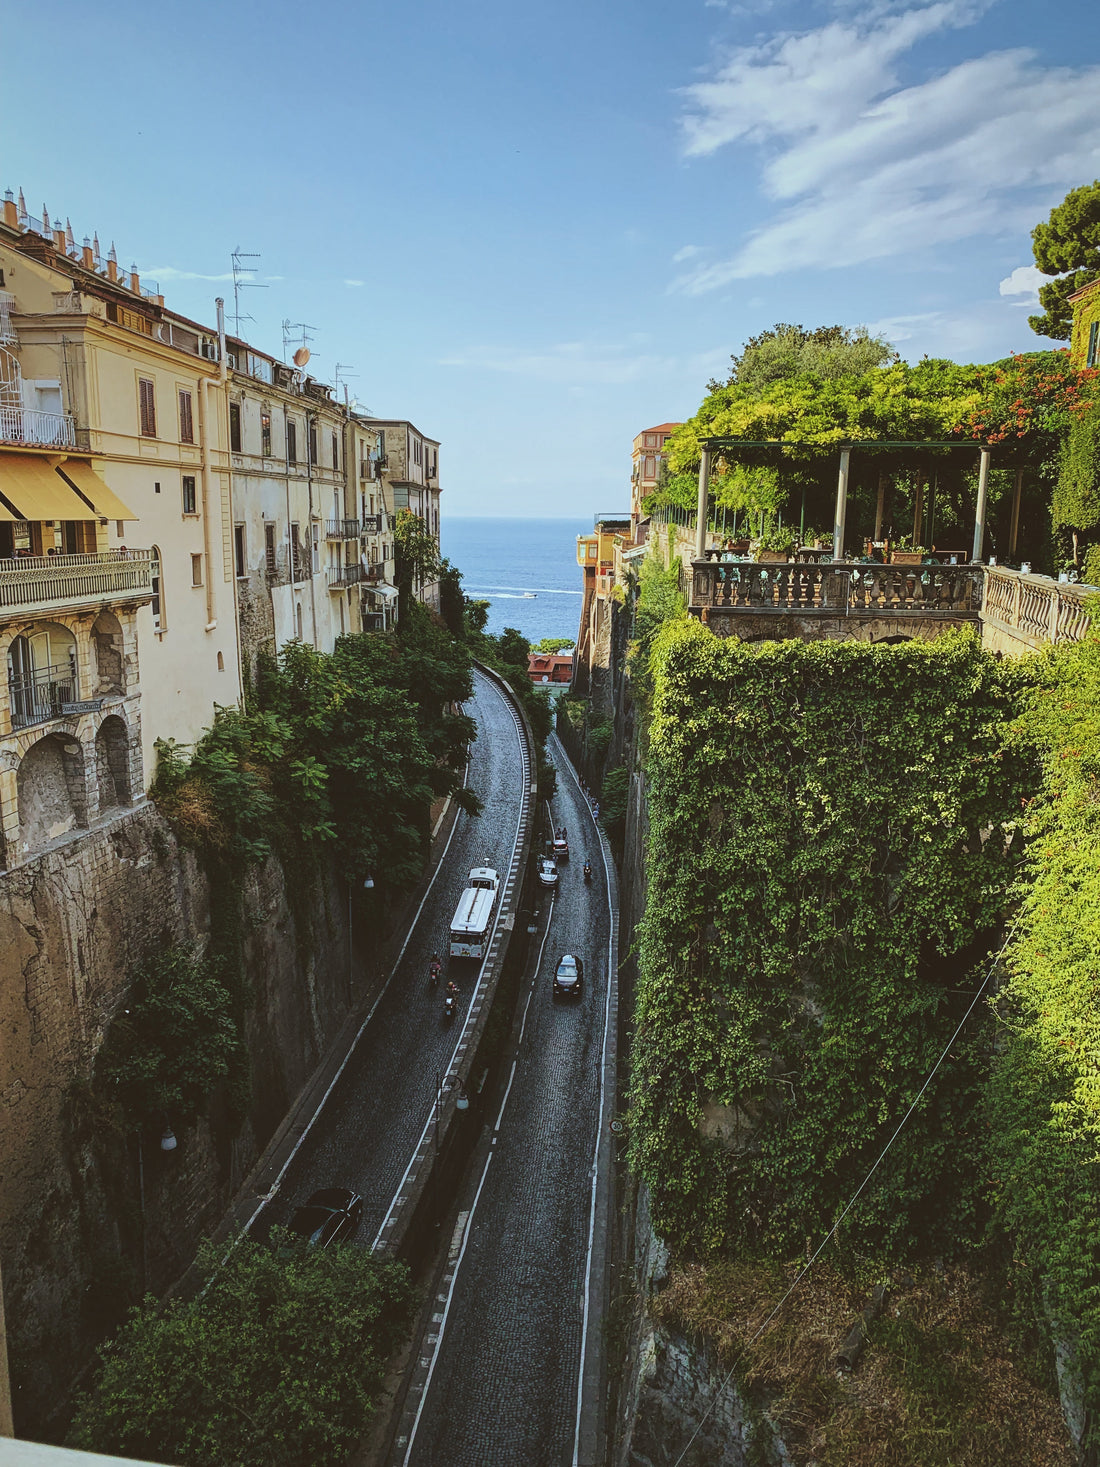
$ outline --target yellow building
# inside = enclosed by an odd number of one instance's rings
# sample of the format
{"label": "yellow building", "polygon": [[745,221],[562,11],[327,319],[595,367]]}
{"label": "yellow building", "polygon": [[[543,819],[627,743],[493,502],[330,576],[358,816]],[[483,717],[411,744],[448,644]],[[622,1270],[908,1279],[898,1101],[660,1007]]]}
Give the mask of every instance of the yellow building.
{"label": "yellow building", "polygon": [[1077,368],[1100,368],[1100,278],[1072,294],[1069,299],[1073,306],[1073,326],[1071,342],[1071,360]]}
{"label": "yellow building", "polygon": [[154,741],[162,736],[190,743],[211,720],[215,704],[233,705],[240,695],[225,385],[216,334],[166,310],[156,287],[101,257],[97,240],[77,245],[70,229],[28,216],[8,193],[0,221],[0,640],[7,667],[7,697],[0,699],[0,805],[4,861],[10,866],[70,831],[143,797],[154,772]]}
{"label": "yellow building", "polygon": [[[362,420],[379,434],[379,465],[387,499],[393,514],[405,508],[417,515],[439,546],[440,528],[439,442],[426,437],[410,421],[372,418]],[[439,611],[439,583],[427,583],[413,588],[419,599]]]}

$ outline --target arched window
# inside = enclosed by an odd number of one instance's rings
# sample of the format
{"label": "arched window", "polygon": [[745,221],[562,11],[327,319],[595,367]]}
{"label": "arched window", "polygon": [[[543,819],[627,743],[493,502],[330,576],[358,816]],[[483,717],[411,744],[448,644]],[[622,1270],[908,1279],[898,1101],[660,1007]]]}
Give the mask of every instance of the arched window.
{"label": "arched window", "polygon": [[79,697],[76,642],[71,630],[54,623],[44,622],[35,626],[29,633],[15,637],[8,649],[8,676],[10,703],[13,726],[20,727],[60,717],[63,704],[77,701]]}

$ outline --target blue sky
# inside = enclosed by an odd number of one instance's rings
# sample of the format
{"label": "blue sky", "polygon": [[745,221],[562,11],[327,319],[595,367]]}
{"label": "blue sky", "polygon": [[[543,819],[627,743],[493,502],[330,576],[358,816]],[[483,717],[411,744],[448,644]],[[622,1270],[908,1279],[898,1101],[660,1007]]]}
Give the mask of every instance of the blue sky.
{"label": "blue sky", "polygon": [[331,380],[336,362],[349,365],[351,391],[375,413],[407,416],[440,440],[444,509],[451,514],[581,515],[627,504],[630,440],[643,426],[688,415],[743,339],[776,322],[867,324],[888,334],[905,354],[985,360],[1039,344],[1029,327],[1030,229],[1070,187],[1100,176],[1100,29],[1094,0],[965,0],[778,3],[762,0],[562,0],[547,9],[500,1],[412,0],[299,8],[281,2],[94,7],[62,0],[44,11],[24,1],[6,10],[3,187],[24,188],[28,207],[64,217],[160,282],[170,306],[209,322],[235,246],[262,253],[242,335],[279,354],[283,318],[313,324],[316,374]]}

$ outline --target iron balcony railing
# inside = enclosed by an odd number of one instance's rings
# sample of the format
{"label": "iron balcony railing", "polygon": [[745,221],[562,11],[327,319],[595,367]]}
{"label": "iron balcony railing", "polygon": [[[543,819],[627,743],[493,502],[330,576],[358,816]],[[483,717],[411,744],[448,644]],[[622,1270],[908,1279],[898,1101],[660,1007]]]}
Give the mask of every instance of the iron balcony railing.
{"label": "iron balcony railing", "polygon": [[16,727],[24,727],[62,716],[62,705],[77,702],[77,680],[72,666],[65,662],[23,674],[9,674],[8,684],[12,725]]}
{"label": "iron balcony railing", "polygon": [[5,608],[40,609],[68,603],[100,602],[115,599],[150,599],[152,594],[153,560],[151,551],[117,549],[104,552],[16,558],[0,561],[0,614]]}
{"label": "iron balcony railing", "polygon": [[327,571],[327,581],[329,590],[337,590],[353,585],[362,581],[364,577],[361,563],[356,562],[342,565],[328,566]]}
{"label": "iron balcony railing", "polygon": [[11,321],[11,315],[15,308],[15,299],[13,295],[4,291],[0,291],[0,344],[11,344],[17,341],[17,333]]}
{"label": "iron balcony railing", "polygon": [[76,447],[75,421],[71,414],[56,414],[18,407],[0,407],[0,441],[40,445],[54,445],[64,447]]}
{"label": "iron balcony railing", "polygon": [[380,514],[364,516],[361,521],[362,531],[363,535],[380,534],[384,527],[383,521],[384,517]]}
{"label": "iron balcony railing", "polygon": [[359,538],[360,531],[358,519],[335,519],[327,521],[326,532],[326,540],[349,541]]}

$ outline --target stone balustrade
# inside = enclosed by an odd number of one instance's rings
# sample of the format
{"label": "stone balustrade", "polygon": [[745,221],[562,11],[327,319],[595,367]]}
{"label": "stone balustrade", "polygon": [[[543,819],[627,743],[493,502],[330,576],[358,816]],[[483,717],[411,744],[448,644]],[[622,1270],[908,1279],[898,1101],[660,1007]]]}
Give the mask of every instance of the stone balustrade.
{"label": "stone balustrade", "polygon": [[877,617],[905,615],[976,619],[982,604],[982,567],[929,565],[905,566],[834,562],[816,563],[721,561],[706,559],[693,562],[691,611],[709,621],[709,613],[785,613],[809,617],[863,614]]}
{"label": "stone balustrade", "polygon": [[986,569],[983,612],[983,642],[994,650],[1016,652],[1050,643],[1081,641],[1091,623],[1085,604],[1089,597],[1100,594],[1096,587],[1058,582],[1049,577],[990,566]]}

